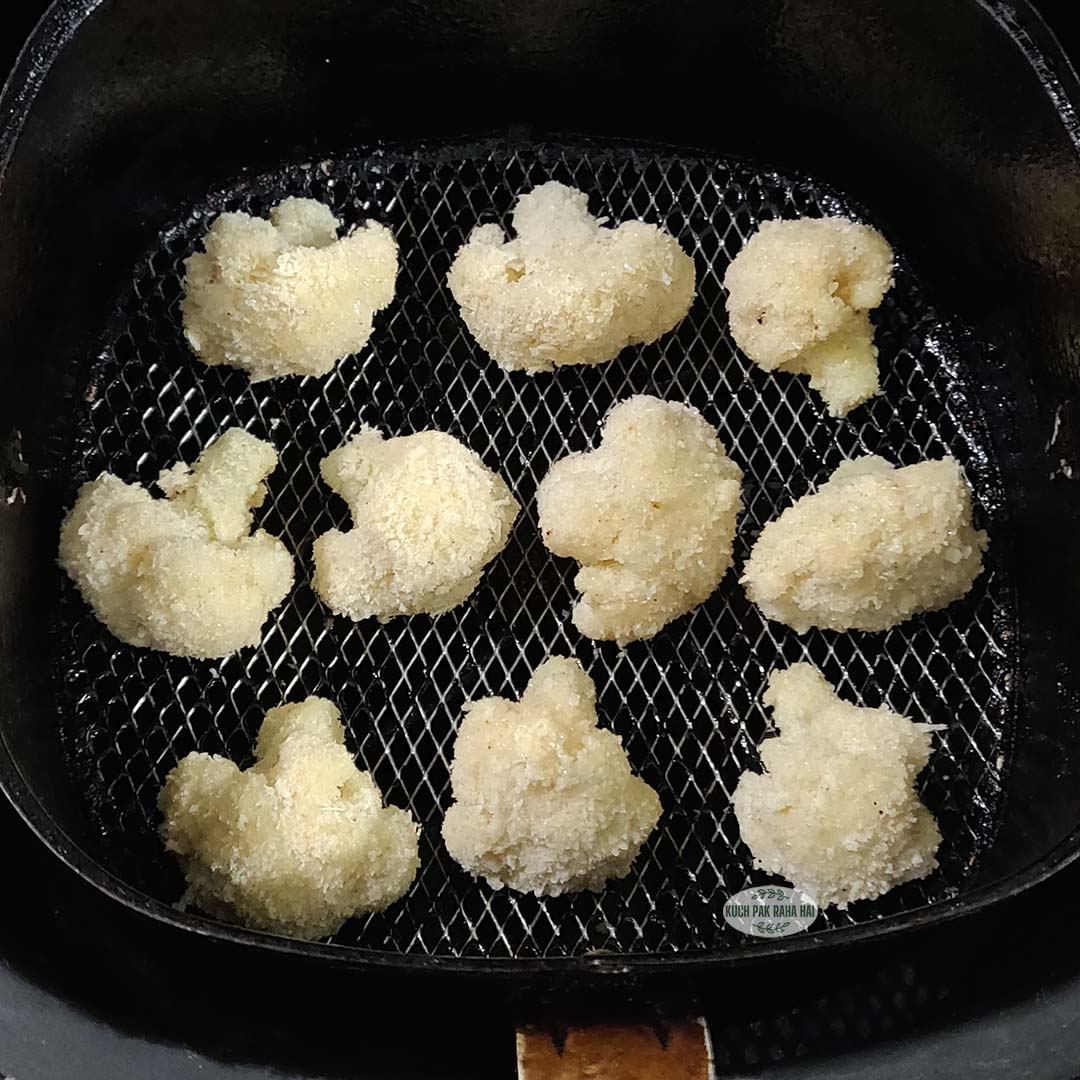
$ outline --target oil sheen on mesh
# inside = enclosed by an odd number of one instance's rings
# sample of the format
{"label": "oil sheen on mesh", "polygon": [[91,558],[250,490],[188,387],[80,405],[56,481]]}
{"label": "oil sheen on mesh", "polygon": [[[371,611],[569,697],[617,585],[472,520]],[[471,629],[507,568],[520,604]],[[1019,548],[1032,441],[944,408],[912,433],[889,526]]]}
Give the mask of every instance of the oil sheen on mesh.
{"label": "oil sheen on mesh", "polygon": [[[183,883],[156,837],[156,792],[177,758],[197,748],[246,762],[265,709],[318,693],[340,705],[355,752],[392,804],[409,807],[422,826],[421,870],[409,894],[385,913],[349,923],[333,941],[376,950],[449,956],[556,957],[588,952],[694,953],[745,943],[721,918],[724,897],[765,877],[752,871],[728,802],[768,725],[759,697],[772,668],[808,658],[847,696],[950,726],[922,779],[923,795],[942,826],[941,869],[931,878],[823,918],[833,929],[939,901],[963,889],[994,832],[1012,717],[1006,692],[1013,599],[991,545],[988,568],[964,602],[878,635],[813,632],[801,637],[762,618],[737,585],[738,571],[762,525],[850,456],[876,452],[905,465],[951,452],[966,466],[981,523],[992,531],[1002,503],[981,414],[966,387],[951,330],[931,307],[902,256],[892,292],[875,315],[884,393],[840,422],[829,418],[803,378],[763,373],[736,352],[727,331],[721,279],[756,222],[770,217],[853,212],[842,198],[814,183],[730,160],[612,147],[535,146],[525,149],[490,144],[358,154],[250,179],[190,210],[136,269],[97,358],[82,356],[85,410],[73,418],[65,454],[76,465],[70,488],[106,469],[147,484],[178,457],[190,461],[222,429],[238,424],[273,442],[282,456],[260,522],[298,554],[298,585],[266,625],[262,646],[218,662],[184,660],[120,645],[100,626],[65,580],[55,622],[57,703],[67,755],[114,873],[166,903],[178,899]],[[480,695],[520,695],[531,671],[550,653],[578,655],[598,685],[601,722],[621,735],[635,768],[660,793],[665,814],[629,876],[601,893],[542,899],[489,889],[452,863],[439,841],[454,733],[463,703]],[[532,494],[553,459],[594,445],[602,418],[613,404],[635,392],[688,401],[714,425],[746,476],[735,567],[708,602],[649,641],[621,649],[582,638],[569,622],[575,564],[551,556],[539,542]],[[612,363],[533,377],[504,373],[469,339],[444,282],[453,253],[478,221],[505,221],[516,195],[550,178],[586,189],[593,213],[664,223],[698,264],[698,297],[688,317],[658,344],[628,349]],[[399,239],[401,264],[395,303],[379,317],[369,346],[324,378],[250,384],[240,372],[202,366],[183,341],[179,312],[182,264],[215,214],[226,208],[262,213],[286,194],[321,198],[349,225],[370,216],[389,224]],[[318,462],[363,422],[394,436],[433,427],[453,433],[502,473],[525,508],[509,544],[465,605],[445,615],[353,624],[322,608],[309,586],[311,541],[330,526],[347,526],[346,509],[318,480]]]}

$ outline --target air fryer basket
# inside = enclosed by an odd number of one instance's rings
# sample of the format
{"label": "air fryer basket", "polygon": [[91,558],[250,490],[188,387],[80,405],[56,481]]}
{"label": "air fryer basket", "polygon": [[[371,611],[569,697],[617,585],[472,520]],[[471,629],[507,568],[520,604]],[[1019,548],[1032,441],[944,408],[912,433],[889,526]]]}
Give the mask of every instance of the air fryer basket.
{"label": "air fryer basket", "polygon": [[[0,776],[17,806],[61,856],[108,891],[158,917],[207,933],[350,962],[519,973],[541,970],[641,971],[715,963],[858,940],[962,912],[1022,887],[1074,857],[1079,823],[1075,595],[1071,379],[1076,362],[1080,175],[1065,94],[1025,24],[976,3],[947,4],[930,36],[920,4],[692,5],[515,10],[464,2],[387,9],[343,4],[310,16],[281,0],[282,25],[239,2],[220,18],[202,1],[148,17],[131,3],[105,2],[86,18],[61,3],[12,82],[0,218],[13,241],[0,261],[9,438],[2,512]],[[606,409],[636,391],[692,402],[714,424],[746,475],[737,564],[764,523],[851,455],[877,451],[903,464],[951,452],[965,465],[992,542],[987,571],[964,602],[881,635],[793,634],[760,618],[730,574],[710,602],[651,641],[624,649],[583,640],[568,623],[573,568],[538,544],[531,494],[552,459],[592,444]],[[422,871],[408,897],[383,915],[348,924],[330,946],[285,942],[172,910],[182,884],[154,835],[156,790],[177,757],[197,747],[245,759],[263,710],[306,693],[324,693],[343,707],[352,746],[391,802],[409,806],[423,826]],[[719,917],[724,897],[754,879],[727,803],[766,726],[759,691],[776,664],[814,660],[845,695],[949,725],[922,785],[946,837],[937,875],[823,920],[812,935],[765,944],[740,938]],[[267,626],[263,646],[220,663],[190,662],[116,644],[53,564],[57,521],[80,481],[105,469],[146,482],[236,422],[275,443],[282,455],[262,522],[297,551],[301,582]],[[544,901],[488,889],[456,868],[438,842],[453,732],[463,702],[485,694],[515,694],[548,652],[578,654],[599,684],[601,715],[665,803],[665,817],[629,877],[600,893]],[[675,333],[604,366],[530,379],[502,374],[469,339],[443,284],[451,255],[477,220],[504,220],[516,193],[550,177],[580,185],[596,213],[664,222],[696,257],[700,297]],[[262,212],[287,193],[321,197],[349,224],[370,215],[393,226],[402,248],[398,295],[366,349],[324,379],[250,385],[240,373],[203,367],[190,356],[179,326],[180,265],[215,212],[232,207]],[[505,474],[527,511],[469,605],[445,616],[359,626],[328,616],[305,582],[312,538],[346,517],[317,481],[318,460],[364,421],[396,435],[433,426],[455,433]],[[741,357],[728,339],[720,278],[758,220],[832,212],[861,216],[882,228],[901,254],[895,288],[877,315],[884,395],[843,422],[830,420],[803,380],[764,375]],[[732,100],[738,74],[755,82],[754,111],[691,121],[677,103]],[[348,43],[365,45],[365,83],[398,88],[391,107],[347,88]],[[483,141],[445,138],[460,129],[503,132]],[[642,90],[643,78],[670,97],[660,105]]]}

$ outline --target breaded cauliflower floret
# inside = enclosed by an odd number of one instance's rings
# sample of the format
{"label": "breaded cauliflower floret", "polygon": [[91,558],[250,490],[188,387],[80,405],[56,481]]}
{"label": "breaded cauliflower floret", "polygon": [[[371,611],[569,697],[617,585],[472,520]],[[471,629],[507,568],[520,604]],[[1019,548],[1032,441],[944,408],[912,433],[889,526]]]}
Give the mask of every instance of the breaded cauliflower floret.
{"label": "breaded cauliflower floret", "polygon": [[838,217],[763,222],[731,264],[724,278],[730,326],[734,340],[747,356],[765,370],[810,375],[810,385],[823,396],[830,415],[840,417],[879,392],[877,354],[868,312],[879,305],[892,282],[892,249],[875,229]]}
{"label": "breaded cauliflower floret", "polygon": [[187,259],[182,308],[185,333],[194,352],[208,365],[230,365],[245,370],[253,382],[286,375],[324,376],[342,358],[359,350],[370,339],[374,314],[392,302],[397,270],[397,245],[388,228],[373,221],[338,239],[338,222],[328,207],[312,199],[288,198],[272,209],[268,220],[235,211],[218,216],[203,239],[204,252],[196,252]]}
{"label": "breaded cauliflower floret", "polygon": [[313,697],[269,710],[262,724],[255,748],[256,764],[242,771],[227,758],[196,752],[185,757],[170,773],[157,801],[165,819],[161,831],[166,847],[180,858],[188,886],[185,901],[212,915],[258,929],[304,939],[316,939],[336,932],[348,918],[384,909],[405,894],[419,866],[417,830],[407,810],[383,806],[381,796],[369,773],[360,771],[346,747],[338,709],[325,699]]}
{"label": "breaded cauliflower floret", "polygon": [[779,737],[766,739],[759,748],[765,773],[744,772],[733,794],[733,806],[742,836],[759,868],[782,876],[814,898],[819,905],[845,907],[852,901],[877,898],[898,884],[927,876],[937,867],[936,854],[941,838],[937,825],[915,791],[915,780],[929,759],[931,735],[940,726],[917,724],[887,708],[861,708],[840,699],[815,667],[802,663],[772,674],[763,701],[772,708]]}
{"label": "breaded cauliflower floret", "polygon": [[314,541],[314,585],[318,594],[333,611],[358,621],[374,615],[384,621],[397,615],[440,614],[462,603],[476,588],[485,566],[504,548],[520,507],[501,478],[485,466],[478,455],[447,434],[433,430],[387,440],[374,428],[366,428],[322,461],[321,472],[328,485],[348,502],[354,524],[350,531],[331,530]]}
{"label": "breaded cauliflower floret", "polygon": [[450,769],[454,802],[444,815],[443,836],[450,855],[468,871],[494,887],[552,896],[585,889],[599,891],[607,880],[624,877],[660,817],[661,806],[656,792],[632,772],[618,736],[597,727],[594,684],[575,659],[549,658],[535,671],[519,703],[492,696],[466,705]]}
{"label": "breaded cauliflower floret", "polygon": [[692,407],[643,395],[620,402],[605,419],[600,447],[590,452],[573,454],[555,463],[536,492],[543,543],[556,555],[574,558],[582,565],[574,581],[582,596],[573,610],[573,624],[588,637],[625,643],[649,637],[708,598],[732,564],[732,540],[740,504],[742,470],[728,458],[715,430]]}
{"label": "breaded cauliflower floret", "polygon": [[59,560],[97,616],[120,641],[181,656],[217,659],[259,642],[264,621],[290,590],[293,579],[293,559],[280,540],[259,529],[251,536],[252,511],[263,503],[266,491],[263,481],[278,464],[275,448],[242,430],[231,428],[205,450],[193,466],[180,463],[162,472],[157,482],[167,499],[154,499],[147,490],[106,473],[83,485],[61,528]]}
{"label": "breaded cauliflower floret", "polygon": [[695,294],[695,264],[671,235],[655,225],[633,220],[610,228],[589,213],[586,194],[557,182],[548,182],[519,197],[513,213],[514,239],[507,240],[499,226],[492,224],[477,227],[455,257],[447,282],[471,334],[503,369],[535,374],[559,365],[600,363],[613,359],[625,346],[651,343],[673,328],[687,314]]}
{"label": "breaded cauliflower floret", "polygon": [[896,468],[878,456],[870,456],[843,463],[817,492],[803,497],[766,525],[747,559],[742,580],[748,595],[766,616],[803,633],[813,627],[837,630],[882,631],[898,624],[919,612],[938,610],[967,594],[982,569],[982,554],[989,542],[986,533],[973,527],[970,490],[959,464],[951,458]]}

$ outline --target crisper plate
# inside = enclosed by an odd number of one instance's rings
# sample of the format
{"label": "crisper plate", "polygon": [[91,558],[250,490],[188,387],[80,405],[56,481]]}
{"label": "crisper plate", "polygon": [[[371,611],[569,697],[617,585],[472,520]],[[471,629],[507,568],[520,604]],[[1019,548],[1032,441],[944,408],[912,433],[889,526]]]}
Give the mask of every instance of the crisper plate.
{"label": "crisper plate", "polygon": [[[826,942],[846,928],[939,902],[962,891],[995,831],[1013,717],[1006,676],[1014,661],[1012,594],[991,544],[988,568],[964,601],[879,635],[814,631],[802,637],[760,616],[737,583],[743,560],[763,525],[850,456],[876,452],[904,465],[951,452],[968,470],[981,524],[991,529],[1003,508],[983,415],[964,378],[956,337],[925,297],[900,248],[895,287],[875,315],[884,393],[843,421],[829,418],[804,378],[763,373],[738,353],[728,335],[721,279],[757,222],[770,217],[860,212],[816,183],[721,157],[596,145],[516,147],[487,144],[368,152],[244,181],[189,211],[134,271],[99,358],[84,357],[85,405],[56,451],[77,464],[70,488],[106,469],[146,484],[179,457],[190,462],[220,431],[237,424],[274,443],[282,456],[258,521],[297,554],[298,584],[267,623],[262,645],[220,662],[181,659],[117,644],[64,579],[54,635],[57,706],[69,765],[103,836],[107,868],[149,896],[171,904],[183,890],[179,874],[157,837],[156,795],[177,758],[198,748],[247,762],[264,710],[315,693],[341,707],[350,745],[392,804],[408,807],[422,827],[421,869],[408,895],[383,914],[349,922],[331,943],[387,954],[449,958],[557,958],[589,953],[687,955],[791,946],[743,938],[721,918],[726,895],[761,880],[739,840],[729,796],[768,724],[759,697],[771,669],[808,658],[846,697],[949,725],[920,783],[944,834],[938,873],[874,901],[822,916]],[[621,736],[636,770],[660,793],[665,815],[628,876],[598,893],[543,899],[490,889],[455,866],[440,842],[441,817],[449,802],[448,763],[463,702],[485,695],[520,695],[532,670],[549,654],[576,654],[597,683],[601,722]],[[575,564],[551,556],[539,541],[533,495],[553,459],[595,445],[601,420],[614,403],[636,392],[689,402],[703,413],[746,474],[735,566],[709,601],[647,642],[623,648],[582,638],[569,623]],[[657,344],[628,349],[609,364],[530,377],[502,372],[468,336],[444,282],[453,254],[478,221],[505,221],[516,195],[550,178],[587,190],[592,211],[617,221],[637,217],[665,225],[696,258],[699,294],[686,320]],[[228,208],[263,213],[287,194],[324,199],[349,226],[369,216],[390,224],[400,244],[397,298],[379,317],[370,344],[323,379],[287,379],[251,386],[244,374],[198,363],[183,340],[179,310],[182,264],[216,213]],[[364,422],[394,436],[434,427],[454,434],[503,475],[525,509],[508,544],[467,603],[446,615],[354,624],[325,610],[310,588],[311,541],[331,526],[349,526],[345,506],[319,480],[318,462]]]}

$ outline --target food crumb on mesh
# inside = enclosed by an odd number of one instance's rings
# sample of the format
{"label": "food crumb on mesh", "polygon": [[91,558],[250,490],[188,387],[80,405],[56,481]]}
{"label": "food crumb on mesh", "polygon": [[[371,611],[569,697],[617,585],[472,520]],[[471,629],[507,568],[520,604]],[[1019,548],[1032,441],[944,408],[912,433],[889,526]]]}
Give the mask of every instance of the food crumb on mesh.
{"label": "food crumb on mesh", "polygon": [[597,726],[595,685],[576,660],[552,657],[537,668],[519,702],[493,696],[467,704],[455,745],[450,777],[454,801],[444,817],[443,836],[450,855],[469,872],[485,879],[490,886],[550,896],[587,889],[599,891],[607,880],[624,877],[661,815],[658,794],[633,772],[618,736]]}
{"label": "food crumb on mesh", "polygon": [[919,800],[914,781],[928,762],[935,725],[917,724],[887,708],[864,708],[841,700],[814,666],[803,662],[771,675],[763,700],[773,711],[778,737],[766,738],[758,748],[765,772],[744,772],[731,798],[741,835],[760,869],[780,875],[813,897],[819,906],[846,908],[851,901],[875,899],[901,883],[927,876],[936,868],[941,835],[932,815]]}
{"label": "food crumb on mesh", "polygon": [[385,806],[370,773],[360,771],[344,743],[345,734],[337,707],[322,698],[310,697],[301,702],[283,705],[267,711],[256,740],[254,765],[244,771],[225,757],[201,753],[188,754],[170,773],[159,797],[165,847],[179,857],[187,883],[185,902],[209,914],[250,927],[303,939],[317,939],[334,933],[351,917],[385,909],[407,891],[419,867],[417,829],[407,810]]}

